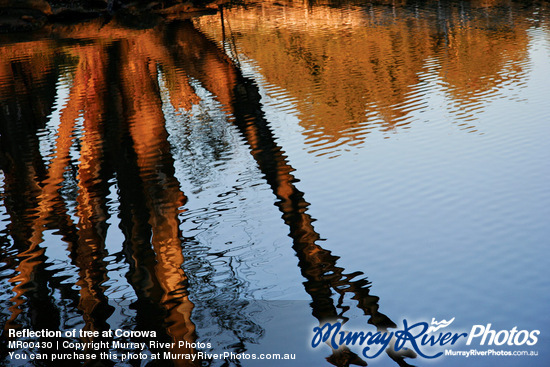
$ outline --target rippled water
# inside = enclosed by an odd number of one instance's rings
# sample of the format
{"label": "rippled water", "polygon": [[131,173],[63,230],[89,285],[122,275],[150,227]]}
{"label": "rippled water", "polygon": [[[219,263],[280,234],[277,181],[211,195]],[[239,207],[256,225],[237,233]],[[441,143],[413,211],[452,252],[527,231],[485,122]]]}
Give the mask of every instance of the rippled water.
{"label": "rippled water", "polygon": [[[550,37],[548,4],[501,1],[443,2],[400,1],[383,3],[339,2],[262,2],[228,6],[216,14],[136,28],[117,18],[74,25],[50,25],[34,35],[0,35],[0,324],[7,329],[157,330],[160,339],[211,342],[210,352],[297,353],[296,363],[260,365],[345,365],[345,359],[329,349],[310,350],[311,330],[320,321],[337,317],[376,330],[407,320],[455,319],[456,327],[492,323],[495,329],[541,329],[537,359],[481,358],[467,361],[473,366],[547,366],[550,325],[549,243],[550,113]],[[213,360],[201,364],[256,366],[252,361]],[[438,362],[447,366],[464,366],[464,360],[450,357]],[[369,365],[396,365],[384,354]],[[419,358],[408,362],[417,365],[434,364]],[[3,337],[2,357],[7,354]]]}

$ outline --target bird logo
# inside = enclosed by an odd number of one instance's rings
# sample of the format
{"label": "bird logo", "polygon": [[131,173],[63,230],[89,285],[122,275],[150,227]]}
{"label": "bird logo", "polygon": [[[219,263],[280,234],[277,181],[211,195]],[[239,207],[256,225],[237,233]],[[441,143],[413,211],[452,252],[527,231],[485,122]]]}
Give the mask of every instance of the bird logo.
{"label": "bird logo", "polygon": [[446,327],[450,325],[455,319],[454,316],[452,319],[448,321],[446,320],[442,320],[438,322],[434,319],[436,318],[432,318],[431,324],[428,329],[427,332],[427,333],[434,332],[438,330]]}

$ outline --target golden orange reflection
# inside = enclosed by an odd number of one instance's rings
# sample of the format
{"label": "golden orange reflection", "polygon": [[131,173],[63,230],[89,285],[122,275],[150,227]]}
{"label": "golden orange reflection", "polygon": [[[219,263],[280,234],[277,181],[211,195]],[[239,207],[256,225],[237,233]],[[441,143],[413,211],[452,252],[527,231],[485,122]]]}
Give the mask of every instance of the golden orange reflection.
{"label": "golden orange reflection", "polygon": [[236,7],[224,10],[225,28],[221,27],[219,16],[207,16],[194,21],[201,31],[213,38],[237,48],[242,57],[251,59],[268,83],[279,88],[272,92],[273,96],[285,94],[293,101],[306,135],[312,145],[321,140],[332,143],[363,139],[368,125],[373,125],[382,130],[391,130],[408,123],[411,112],[422,109],[427,71],[436,79],[439,87],[457,105],[456,110],[472,108],[476,105],[483,104],[487,94],[507,82],[522,80],[528,45],[527,23],[509,20],[510,14],[502,14],[501,1],[491,1],[468,5],[469,13],[457,6],[433,3],[432,11],[419,14],[406,2],[387,1],[389,6],[369,6],[352,3],[346,6],[334,7],[326,2],[291,1],[293,2],[264,2],[257,6]]}
{"label": "golden orange reflection", "polygon": [[[186,198],[173,174],[173,167],[160,97],[158,68],[162,68],[172,104],[177,108],[188,108],[199,102],[183,71],[174,66],[173,58],[163,43],[163,29],[133,30],[111,23],[105,26],[100,21],[72,26],[61,26],[51,30],[57,39],[81,40],[75,44],[67,45],[41,40],[14,44],[0,47],[0,97],[14,105],[16,111],[31,94],[26,88],[28,81],[40,83],[56,58],[70,65],[65,74],[70,86],[66,104],[60,110],[58,127],[51,155],[42,157],[37,144],[32,145],[32,155],[21,165],[29,168],[23,178],[25,185],[35,189],[19,192],[20,196],[31,201],[25,209],[34,218],[27,231],[21,235],[22,228],[14,228],[14,236],[23,236],[27,246],[17,255],[21,259],[10,282],[14,283],[10,322],[6,327],[16,327],[14,323],[23,310],[24,296],[37,268],[45,260],[42,234],[44,230],[57,227],[68,242],[72,259],[79,271],[77,284],[80,290],[79,308],[82,312],[86,330],[101,330],[106,318],[97,311],[98,306],[105,307],[108,276],[105,243],[108,215],[106,205],[108,192],[105,188],[105,149],[113,147],[112,138],[106,135],[105,126],[109,98],[113,98],[108,70],[114,68],[121,70],[114,98],[121,99],[125,123],[119,125],[117,135],[129,133],[143,190],[142,194],[133,200],[144,198],[153,237],[140,239],[141,246],[151,245],[154,252],[153,288],[158,283],[161,296],[159,301],[165,310],[166,333],[176,341],[194,342],[196,338],[191,316],[193,305],[187,295],[187,278],[184,272],[178,217]],[[76,165],[76,189],[75,212],[78,222],[74,224],[68,213],[68,202],[61,192],[74,165]],[[6,171],[5,186],[14,187],[21,184],[20,173]],[[16,125],[17,115],[8,113],[1,129],[11,131]],[[47,162],[41,174],[35,173],[33,162]],[[192,347],[174,348],[176,353],[191,353]],[[72,162],[71,153],[77,149],[79,158],[77,162]],[[13,217],[30,215],[13,210],[9,214]],[[111,53],[116,48],[119,58],[114,63]],[[14,67],[22,69],[20,78],[13,73]],[[176,365],[192,365],[191,361],[181,360]],[[144,284],[132,284],[140,293]],[[138,256],[134,260],[141,262],[151,262]],[[36,134],[36,127],[24,133]]]}
{"label": "golden orange reflection", "polygon": [[99,46],[75,47],[70,53],[79,59],[74,75],[73,89],[82,90],[82,95],[75,101],[81,101],[75,106],[70,106],[74,99],[69,99],[66,110],[62,111],[62,123],[67,110],[68,118],[74,123],[81,113],[83,120],[83,133],[80,139],[80,160],[77,173],[78,191],[76,210],[78,219],[77,230],[78,241],[75,250],[75,262],[79,269],[79,280],[77,284],[80,289],[81,296],[79,307],[83,312],[83,316],[86,323],[84,330],[101,330],[101,326],[92,315],[98,306],[105,302],[106,297],[104,293],[107,288],[103,285],[108,279],[104,258],[107,254],[104,241],[106,236],[105,227],[108,216],[106,212],[106,193],[98,189],[101,184],[102,178],[100,174],[104,160],[103,151],[103,144],[102,119],[105,114],[106,66],[107,59],[104,49]]}
{"label": "golden orange reflection", "polygon": [[[191,320],[191,312],[194,307],[187,294],[187,277],[183,270],[183,258],[177,217],[180,212],[180,208],[186,201],[185,195],[181,192],[176,178],[166,174],[167,165],[170,161],[171,157],[158,83],[157,63],[152,59],[148,48],[149,44],[131,40],[123,42],[121,46],[122,51],[121,69],[123,89],[122,96],[129,122],[129,130],[133,143],[140,175],[143,185],[145,201],[149,211],[149,223],[152,229],[152,245],[156,255],[155,274],[163,291],[162,302],[168,310],[166,319],[168,334],[176,340],[182,340],[191,343],[195,342],[195,327]],[[189,353],[194,351],[190,348],[182,348],[179,352]]]}

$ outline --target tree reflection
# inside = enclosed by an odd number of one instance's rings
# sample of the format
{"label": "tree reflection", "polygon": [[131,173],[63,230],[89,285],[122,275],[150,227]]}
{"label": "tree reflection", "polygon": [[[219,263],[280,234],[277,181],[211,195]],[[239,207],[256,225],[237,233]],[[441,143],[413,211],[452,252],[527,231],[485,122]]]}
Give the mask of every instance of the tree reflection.
{"label": "tree reflection", "polygon": [[[10,223],[2,234],[2,281],[9,283],[9,308],[1,314],[6,327],[59,330],[72,327],[101,331],[121,327],[158,331],[160,340],[195,342],[201,330],[196,330],[197,302],[217,317],[220,328],[235,333],[232,348],[240,353],[263,336],[262,325],[249,325],[242,333],[232,330],[249,321],[239,311],[247,302],[238,300],[243,282],[233,281],[225,299],[201,302],[200,295],[189,294],[189,273],[183,255],[183,246],[199,247],[201,241],[180,232],[187,199],[175,174],[175,160],[167,129],[161,83],[165,88],[174,111],[190,110],[201,101],[196,88],[204,88],[221,104],[227,120],[238,131],[273,194],[292,241],[306,293],[311,297],[312,314],[318,321],[347,320],[349,298],[380,332],[396,326],[392,320],[379,311],[379,298],[370,293],[370,283],[362,272],[350,272],[336,264],[339,257],[321,246],[304,195],[295,185],[294,171],[265,116],[258,88],[202,29],[215,34],[214,20],[176,21],[140,31],[124,27],[115,19],[105,25],[102,21],[50,28],[48,38],[0,46],[0,166],[4,177],[2,198]],[[458,8],[446,7],[424,18],[406,8],[360,9],[352,14],[334,44],[323,26],[341,26],[342,13],[321,4],[313,13],[304,12],[305,7],[288,7],[287,23],[277,24],[278,35],[271,44],[264,39],[274,31],[268,21],[264,33],[247,32],[248,23],[242,19],[238,44],[258,62],[266,78],[296,96],[307,136],[319,129],[324,140],[365,133],[365,129],[351,129],[349,123],[361,121],[365,114],[381,115],[380,129],[393,129],[408,116],[421,75],[431,59],[450,73],[440,75],[443,89],[466,111],[480,103],[480,96],[511,80],[521,79],[527,41],[524,25],[512,26],[505,20],[490,27],[478,27],[480,19]],[[355,353],[342,348],[326,359],[335,366],[366,365]],[[126,299],[113,298],[117,284],[111,267],[126,266],[125,279],[133,294]],[[75,273],[69,275],[53,261],[56,244],[47,241],[52,238],[59,239]],[[123,237],[122,249],[114,254],[108,246],[109,229],[116,218]],[[42,137],[57,115],[59,120],[47,151]],[[304,19],[318,25],[312,32],[299,32],[293,27]],[[116,308],[125,308],[128,298],[135,313],[117,319]],[[214,274],[217,265],[205,258],[200,259],[201,270]],[[402,354],[388,353],[398,365],[407,366]],[[238,8],[230,11],[232,19],[248,16]],[[173,348],[173,353],[192,353],[194,347]],[[350,49],[358,50],[365,58],[353,61]],[[173,363],[184,366],[198,363],[180,359]],[[510,43],[492,42],[496,37],[507,37]],[[262,9],[278,14],[280,5]],[[60,80],[65,81],[67,95],[63,97]],[[238,276],[230,263],[230,276]],[[313,126],[321,121],[328,121],[325,126]],[[219,294],[223,285],[213,284]],[[323,90],[322,94],[309,94],[313,90]]]}
{"label": "tree reflection", "polygon": [[446,1],[381,1],[366,5],[352,1],[338,7],[331,1],[311,1],[264,3],[255,7],[235,7],[225,10],[225,19],[231,30],[224,33],[216,16],[204,17],[198,20],[199,30],[221,42],[224,35],[236,44],[241,56],[252,60],[257,69],[271,86],[280,88],[271,93],[277,103],[277,95],[284,93],[292,100],[311,151],[320,155],[330,153],[342,144],[355,144],[363,141],[373,128],[385,132],[396,131],[410,124],[415,116],[432,108],[424,98],[428,91],[439,90],[449,99],[448,106],[442,105],[437,108],[447,109],[452,121],[462,128],[471,131],[478,129],[473,112],[482,110],[490,98],[499,96],[499,87],[512,84],[521,85],[526,70],[529,21],[515,21],[514,13],[521,5],[515,3],[504,5],[502,1],[480,2]]}

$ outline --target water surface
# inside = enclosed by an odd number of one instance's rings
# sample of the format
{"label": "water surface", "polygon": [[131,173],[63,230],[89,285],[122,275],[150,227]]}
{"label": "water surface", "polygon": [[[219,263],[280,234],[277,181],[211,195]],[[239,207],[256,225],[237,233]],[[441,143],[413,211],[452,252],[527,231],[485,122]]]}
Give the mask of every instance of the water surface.
{"label": "water surface", "polygon": [[[157,330],[159,339],[211,343],[208,352],[297,353],[297,360],[283,365],[345,365],[353,355],[309,349],[311,329],[322,320],[338,318],[373,331],[409,320],[456,319],[455,326],[469,331],[471,325],[492,323],[495,329],[541,329],[536,359],[482,358],[467,360],[470,366],[546,366],[550,360],[547,350],[550,328],[549,239],[550,113],[550,37],[548,4],[501,1],[469,2],[406,1],[381,3],[339,2],[264,2],[228,6],[216,14],[137,28],[122,19],[96,20],[76,25],[51,25],[36,33],[0,36],[0,288],[0,320],[5,332],[9,329]],[[464,360],[449,357],[435,362],[405,359],[413,365],[464,366]],[[400,357],[381,356],[368,365],[404,365]],[[258,365],[251,361],[213,360],[194,365]],[[23,363],[4,359],[9,366]]]}

